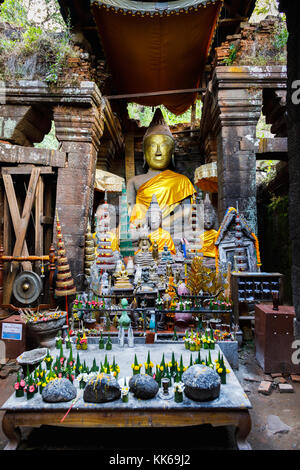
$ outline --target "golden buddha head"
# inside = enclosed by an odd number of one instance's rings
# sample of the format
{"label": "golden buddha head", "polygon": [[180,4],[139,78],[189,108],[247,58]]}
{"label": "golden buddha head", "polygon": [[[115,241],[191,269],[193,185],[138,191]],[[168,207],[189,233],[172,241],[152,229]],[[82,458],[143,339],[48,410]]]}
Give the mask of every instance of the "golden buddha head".
{"label": "golden buddha head", "polygon": [[169,128],[165,122],[160,108],[157,108],[151,123],[145,135],[143,140],[144,158],[150,169],[157,170],[163,170],[169,167],[173,157],[175,145],[174,140]]}

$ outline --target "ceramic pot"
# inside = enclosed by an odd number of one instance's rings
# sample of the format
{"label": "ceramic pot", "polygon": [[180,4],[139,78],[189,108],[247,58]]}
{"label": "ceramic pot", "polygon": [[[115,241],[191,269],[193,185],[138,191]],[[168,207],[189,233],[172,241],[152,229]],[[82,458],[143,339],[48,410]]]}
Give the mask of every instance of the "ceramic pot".
{"label": "ceramic pot", "polygon": [[64,326],[66,322],[66,318],[67,314],[66,313],[57,319],[45,321],[39,321],[32,323],[27,323],[26,326],[30,331],[37,339],[40,346],[46,348],[51,349],[55,344],[55,339],[57,335],[59,330]]}

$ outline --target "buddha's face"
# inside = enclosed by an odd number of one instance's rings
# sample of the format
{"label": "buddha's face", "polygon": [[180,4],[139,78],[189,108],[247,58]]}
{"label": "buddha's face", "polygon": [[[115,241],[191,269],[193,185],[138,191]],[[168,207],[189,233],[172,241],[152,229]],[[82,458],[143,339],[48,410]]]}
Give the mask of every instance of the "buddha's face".
{"label": "buddha's face", "polygon": [[204,211],[204,229],[206,230],[210,230],[214,227],[216,218],[215,215],[215,214],[212,209],[209,209]]}
{"label": "buddha's face", "polygon": [[144,153],[146,161],[150,169],[157,170],[162,170],[167,169],[171,161],[174,150],[174,143],[170,136],[164,135],[154,135],[147,136],[144,142]]}
{"label": "buddha's face", "polygon": [[148,221],[151,232],[156,230],[161,226],[162,220],[162,216],[161,211],[155,210],[151,210],[150,213]]}

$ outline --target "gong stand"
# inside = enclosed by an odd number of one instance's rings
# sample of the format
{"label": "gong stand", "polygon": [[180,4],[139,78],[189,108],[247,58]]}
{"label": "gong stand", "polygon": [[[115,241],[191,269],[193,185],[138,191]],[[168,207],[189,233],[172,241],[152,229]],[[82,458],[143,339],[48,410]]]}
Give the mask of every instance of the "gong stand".
{"label": "gong stand", "polygon": [[[0,307],[7,309],[11,309],[17,311],[21,308],[15,306],[11,304],[3,304],[3,296],[4,288],[3,290],[4,278],[4,262],[14,263],[19,262],[17,263],[30,262],[40,261],[42,262],[49,261],[49,284],[50,304],[41,304],[36,307],[30,309],[36,311],[46,309],[51,309],[55,308],[56,304],[54,298],[54,290],[53,283],[54,273],[56,268],[55,261],[55,250],[53,245],[51,245],[49,251],[49,255],[41,256],[5,256],[3,247],[0,245]],[[28,288],[25,279],[23,287],[24,291]]]}

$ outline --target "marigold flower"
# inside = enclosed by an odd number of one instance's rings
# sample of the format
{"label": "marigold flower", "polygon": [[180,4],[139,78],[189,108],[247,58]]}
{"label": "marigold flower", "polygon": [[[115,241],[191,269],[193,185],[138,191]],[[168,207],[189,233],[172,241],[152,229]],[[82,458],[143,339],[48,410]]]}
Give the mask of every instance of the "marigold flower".
{"label": "marigold flower", "polygon": [[217,373],[222,373],[223,372],[223,368],[219,368],[217,371],[219,372]]}

